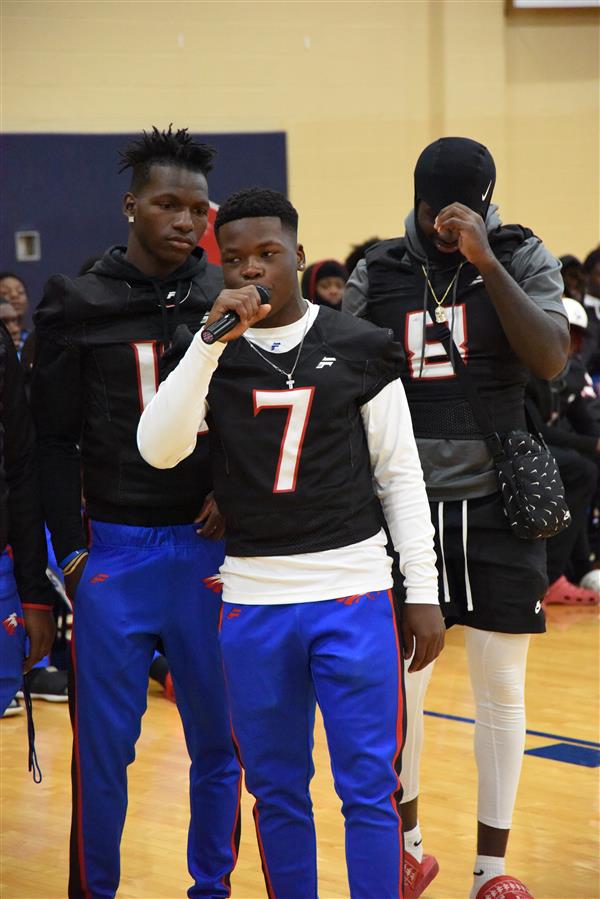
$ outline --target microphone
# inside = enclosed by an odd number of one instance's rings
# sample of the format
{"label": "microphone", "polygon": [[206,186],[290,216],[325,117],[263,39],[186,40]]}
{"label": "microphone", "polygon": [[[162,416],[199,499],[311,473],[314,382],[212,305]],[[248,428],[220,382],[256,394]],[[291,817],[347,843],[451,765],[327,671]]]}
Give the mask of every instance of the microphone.
{"label": "microphone", "polygon": [[[233,311],[229,311],[212,323],[204,328],[201,335],[203,342],[207,344],[212,344],[239,324],[240,320],[239,316]],[[271,295],[270,289],[256,283],[255,287],[259,295],[261,304],[265,304],[269,302]]]}

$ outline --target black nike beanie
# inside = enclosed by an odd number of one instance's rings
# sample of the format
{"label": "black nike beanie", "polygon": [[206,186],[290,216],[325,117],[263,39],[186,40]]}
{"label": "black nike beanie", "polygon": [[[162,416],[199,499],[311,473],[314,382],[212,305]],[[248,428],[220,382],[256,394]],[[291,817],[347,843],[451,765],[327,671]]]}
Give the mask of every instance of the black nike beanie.
{"label": "black nike beanie", "polygon": [[445,137],[439,139],[425,148],[417,160],[414,173],[415,195],[415,211],[420,200],[425,201],[437,214],[440,210],[454,202],[459,202],[480,214],[485,221],[495,184],[496,176],[495,164],[491,154],[485,146],[471,139],[458,137]]}

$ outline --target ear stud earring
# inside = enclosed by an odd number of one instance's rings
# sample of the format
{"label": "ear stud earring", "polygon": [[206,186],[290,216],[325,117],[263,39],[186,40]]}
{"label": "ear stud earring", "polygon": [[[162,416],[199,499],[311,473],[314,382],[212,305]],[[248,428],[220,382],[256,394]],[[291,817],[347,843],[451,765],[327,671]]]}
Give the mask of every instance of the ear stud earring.
{"label": "ear stud earring", "polygon": [[135,218],[134,216],[130,214],[128,217],[128,221],[129,223],[133,223],[135,222]]}

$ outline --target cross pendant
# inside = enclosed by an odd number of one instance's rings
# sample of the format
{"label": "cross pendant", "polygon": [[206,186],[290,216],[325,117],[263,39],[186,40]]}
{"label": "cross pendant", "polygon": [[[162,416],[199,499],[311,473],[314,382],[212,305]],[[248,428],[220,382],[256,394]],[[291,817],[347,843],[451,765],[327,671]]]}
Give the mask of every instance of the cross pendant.
{"label": "cross pendant", "polygon": [[443,323],[447,321],[446,311],[440,306],[438,306],[435,311],[435,318],[437,323]]}
{"label": "cross pendant", "polygon": [[286,383],[288,387],[288,389],[292,390],[294,387],[295,382],[294,381],[291,377],[291,376],[287,379]]}

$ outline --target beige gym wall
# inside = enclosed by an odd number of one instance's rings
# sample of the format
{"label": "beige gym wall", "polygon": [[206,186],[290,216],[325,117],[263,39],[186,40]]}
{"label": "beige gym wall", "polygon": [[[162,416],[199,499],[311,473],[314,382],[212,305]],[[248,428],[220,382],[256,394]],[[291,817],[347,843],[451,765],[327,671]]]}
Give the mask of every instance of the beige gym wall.
{"label": "beige gym wall", "polygon": [[412,205],[412,169],[420,148],[440,134],[463,134],[488,144],[499,166],[496,198],[505,221],[518,221],[535,229],[557,255],[570,251],[580,256],[599,243],[599,15],[594,11],[505,13],[505,0],[408,0],[401,2],[278,0],[274,2],[89,0],[2,0],[2,130],[9,132],[127,132],[172,122],[199,132],[282,130],[288,133],[289,195],[301,213],[302,237],[310,260],[328,255],[344,257],[352,244],[372,235],[391,236],[401,231],[404,213]]}

